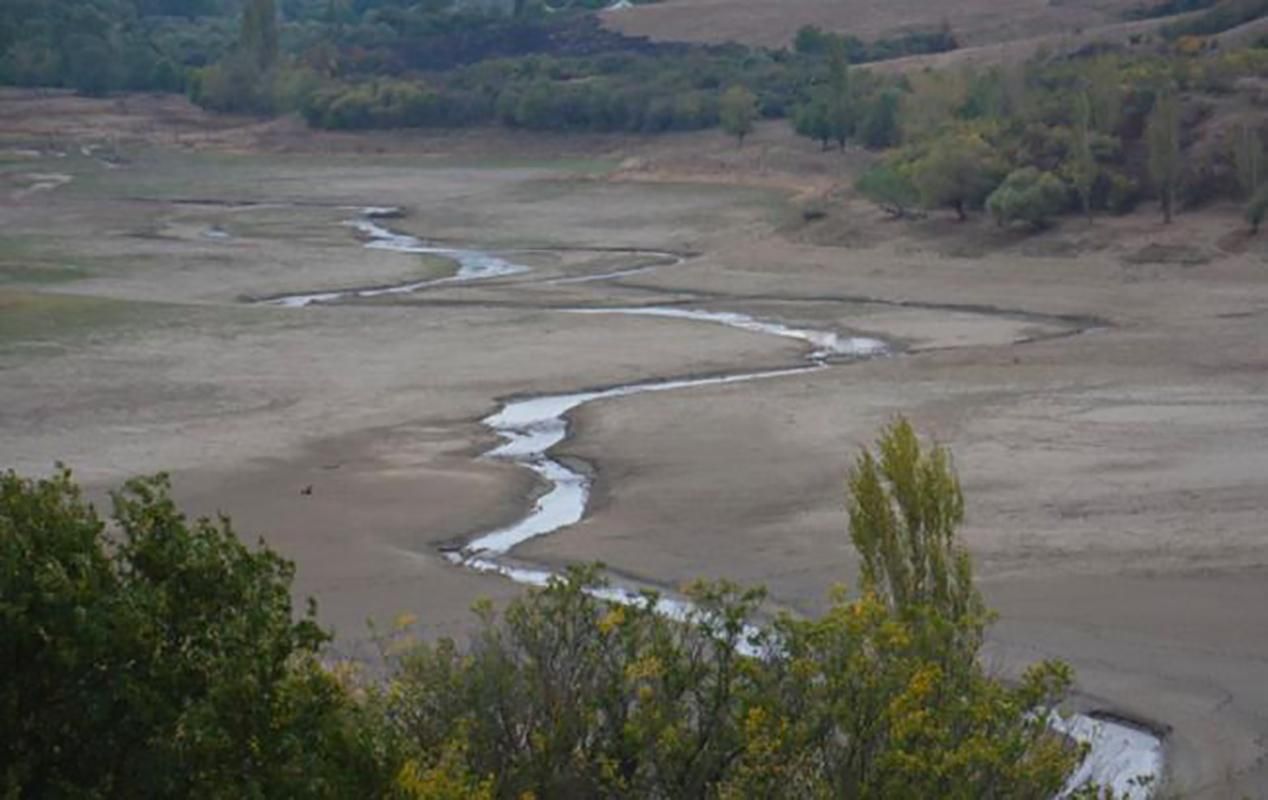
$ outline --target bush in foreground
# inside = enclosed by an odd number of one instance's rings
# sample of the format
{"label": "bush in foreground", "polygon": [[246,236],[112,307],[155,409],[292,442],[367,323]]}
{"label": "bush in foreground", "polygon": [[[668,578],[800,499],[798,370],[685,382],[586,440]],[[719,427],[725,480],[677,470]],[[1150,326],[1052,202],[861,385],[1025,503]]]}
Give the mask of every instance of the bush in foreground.
{"label": "bush in foreground", "polygon": [[378,734],[336,679],[317,662],[318,649],[329,638],[307,617],[294,621],[289,588],[294,568],[269,550],[252,551],[241,544],[227,522],[188,521],[175,510],[163,478],[133,481],[114,497],[113,531],[82,498],[67,472],[41,482],[0,474],[0,616],[4,657],[0,702],[4,733],[0,740],[0,788],[6,797],[348,797],[375,786],[386,768]]}
{"label": "bush in foreground", "polygon": [[898,421],[860,458],[848,479],[850,536],[861,558],[858,596],[837,595],[825,616],[808,620],[762,613],[763,594],[722,583],[696,585],[675,605],[653,595],[612,603],[596,568],[575,568],[543,589],[531,590],[497,614],[486,604],[471,643],[386,641],[387,678],[360,683],[316,661],[325,636],[308,616],[294,620],[290,600],[291,566],[272,553],[242,546],[226,522],[187,521],[176,511],[162,478],[131,483],[116,497],[111,534],[65,473],[45,481],[0,477],[0,620],[5,634],[6,662],[0,688],[6,735],[0,747],[0,777],[7,797],[175,796],[485,798],[501,797],[800,798],[1047,798],[1057,794],[1080,756],[1079,748],[1051,731],[1046,722],[1071,681],[1068,667],[1051,661],[1034,666],[1013,686],[985,674],[977,658],[990,617],[974,585],[969,559],[955,535],[964,513],[959,484],[945,449],[923,447],[906,421]]}

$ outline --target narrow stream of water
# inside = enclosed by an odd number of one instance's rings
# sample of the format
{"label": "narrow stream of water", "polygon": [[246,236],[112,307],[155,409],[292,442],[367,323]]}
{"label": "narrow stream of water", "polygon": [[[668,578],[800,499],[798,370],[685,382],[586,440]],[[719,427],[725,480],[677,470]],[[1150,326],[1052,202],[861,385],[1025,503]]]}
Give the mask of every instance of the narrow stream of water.
{"label": "narrow stream of water", "polygon": [[[861,359],[889,354],[888,345],[877,339],[847,335],[831,330],[793,327],[736,312],[661,306],[565,309],[558,311],[571,314],[644,316],[722,325],[744,331],[799,340],[810,346],[803,365],[774,370],[741,372],[703,377],[645,381],[606,388],[514,399],[482,421],[502,441],[483,457],[507,461],[533,471],[547,487],[525,516],[513,524],[477,536],[446,556],[452,563],[475,571],[497,574],[521,584],[544,587],[557,573],[509,559],[513,549],[528,541],[554,533],[582,521],[588,509],[592,480],[588,473],[553,458],[549,452],[568,437],[568,413],[588,403],[648,393],[682,390],[794,376],[829,368],[829,361]],[[1141,800],[1153,793],[1149,782],[1162,776],[1163,741],[1142,728],[1084,715],[1074,715],[1066,719],[1054,718],[1052,727],[1089,746],[1089,754],[1059,798],[1090,780],[1114,790],[1116,796]],[[290,295],[267,301],[279,306],[298,307],[344,299],[409,293],[431,285],[492,278],[526,272],[529,268],[480,251],[429,246],[412,236],[395,233],[373,220],[398,214],[395,209],[366,208],[361,219],[349,223],[367,238],[365,247],[405,253],[435,253],[455,259],[460,266],[455,276],[379,288]],[[655,610],[674,619],[688,620],[699,611],[688,601],[661,595]],[[636,589],[614,585],[593,591],[598,598],[625,604],[645,602]],[[605,280],[654,268],[639,267],[596,275],[550,281],[556,283]]]}
{"label": "narrow stream of water", "polygon": [[430,286],[503,277],[528,272],[530,268],[481,251],[428,245],[414,236],[394,232],[374,220],[398,213],[396,208],[364,208],[361,218],[344,223],[364,235],[366,248],[410,254],[433,254],[452,259],[459,265],[456,273],[448,277],[414,281],[382,287],[295,294],[274,298],[266,302],[275,305],[295,308],[347,299],[409,294]]}

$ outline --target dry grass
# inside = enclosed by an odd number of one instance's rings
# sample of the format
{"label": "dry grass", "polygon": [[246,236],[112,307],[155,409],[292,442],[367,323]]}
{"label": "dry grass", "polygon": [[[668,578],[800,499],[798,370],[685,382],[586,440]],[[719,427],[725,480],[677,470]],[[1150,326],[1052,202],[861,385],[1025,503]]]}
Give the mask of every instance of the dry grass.
{"label": "dry grass", "polygon": [[668,0],[664,2],[605,14],[607,24],[624,33],[662,39],[708,42],[736,41],[773,47],[789,43],[800,27],[810,24],[871,40],[906,29],[932,27],[948,21],[964,45],[974,46],[1094,28],[1121,20],[1123,11],[1140,4],[1140,0],[963,0],[957,3],[939,3],[922,0]]}

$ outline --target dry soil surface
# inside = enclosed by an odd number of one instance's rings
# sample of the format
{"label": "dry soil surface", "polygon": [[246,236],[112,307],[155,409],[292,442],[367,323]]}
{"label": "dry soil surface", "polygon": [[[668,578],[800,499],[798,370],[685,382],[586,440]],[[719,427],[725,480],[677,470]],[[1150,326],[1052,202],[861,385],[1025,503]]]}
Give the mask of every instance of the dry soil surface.
{"label": "dry soil surface", "polygon": [[[494,442],[479,421],[508,396],[803,363],[798,342],[692,321],[562,314],[563,307],[670,303],[883,337],[896,344],[896,355],[787,378],[612,399],[581,408],[559,453],[594,471],[596,500],[583,523],[519,549],[517,557],[547,564],[602,560],[621,573],[671,588],[695,576],[724,576],[768,585],[778,603],[812,613],[853,569],[843,513],[843,477],[854,455],[895,412],[953,448],[970,507],[965,534],[989,599],[1001,613],[987,658],[1007,674],[1044,655],[1068,659],[1078,671],[1079,704],[1143,719],[1165,731],[1171,786],[1188,797],[1264,796],[1268,784],[1268,266],[1264,241],[1245,238],[1231,209],[1185,214],[1168,228],[1146,213],[1027,236],[942,219],[892,224],[833,186],[852,163],[766,128],[738,155],[718,134],[584,143],[579,162],[569,140],[530,140],[534,161],[478,160],[466,140],[379,138],[373,148],[290,131],[284,148],[249,121],[179,144],[170,132],[188,121],[135,120],[137,107],[26,98],[58,108],[68,137],[1,102],[0,216],[0,465],[32,473],[65,459],[97,493],[134,473],[171,469],[180,498],[198,513],[222,511],[299,562],[298,593],[315,595],[344,652],[366,652],[365,620],[414,611],[426,635],[469,631],[476,597],[509,598],[516,586],[449,567],[437,547],[520,517],[541,488],[524,472],[477,457]],[[406,207],[395,228],[524,261],[534,271],[477,285],[440,285],[397,299],[290,310],[246,301],[292,291],[378,285],[446,274],[444,260],[366,250],[346,222],[364,205]],[[640,263],[607,247],[664,249],[696,254],[683,263],[604,282],[551,283]],[[830,197],[828,218],[806,225],[790,197]],[[108,153],[97,150],[105,111],[122,118]],[[49,173],[70,177],[43,191],[19,193]]]}

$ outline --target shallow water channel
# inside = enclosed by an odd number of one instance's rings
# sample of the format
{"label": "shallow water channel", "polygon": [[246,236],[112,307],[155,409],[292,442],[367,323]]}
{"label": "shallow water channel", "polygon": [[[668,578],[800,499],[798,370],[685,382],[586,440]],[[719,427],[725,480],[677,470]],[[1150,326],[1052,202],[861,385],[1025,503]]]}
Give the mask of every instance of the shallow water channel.
{"label": "shallow water channel", "polygon": [[[501,575],[520,584],[543,586],[556,576],[554,572],[512,559],[512,550],[527,541],[549,535],[582,521],[587,511],[592,481],[587,472],[554,459],[549,452],[569,436],[569,413],[586,404],[643,394],[774,379],[828,369],[831,365],[892,354],[891,348],[879,339],[855,336],[832,330],[797,327],[736,312],[663,306],[560,308],[558,313],[639,316],[722,325],[745,331],[799,340],[808,346],[802,363],[782,369],[737,372],[699,377],[654,379],[604,388],[510,399],[482,421],[501,441],[483,457],[511,462],[534,472],[547,487],[528,512],[514,524],[475,536],[445,555],[452,563],[476,571]],[[1115,791],[1115,797],[1148,798],[1163,766],[1163,740],[1144,728],[1104,718],[1078,714],[1052,720],[1054,728],[1089,746],[1089,754],[1070,782],[1071,788],[1092,780]],[[413,236],[393,232],[375,220],[398,215],[397,209],[363,208],[361,218],[347,223],[364,237],[367,248],[417,254],[438,254],[454,259],[460,267],[451,277],[379,287],[287,295],[264,301],[274,305],[298,308],[360,298],[408,294],[430,287],[527,273],[531,268],[481,251],[428,245]],[[687,600],[662,595],[657,604],[658,612],[679,619],[689,619],[696,611]],[[593,592],[597,597],[619,603],[644,602],[638,589],[616,584]],[[656,268],[646,266],[594,275],[548,281],[554,283],[610,280]],[[627,252],[673,259],[672,264],[683,260],[672,254],[632,250]]]}

